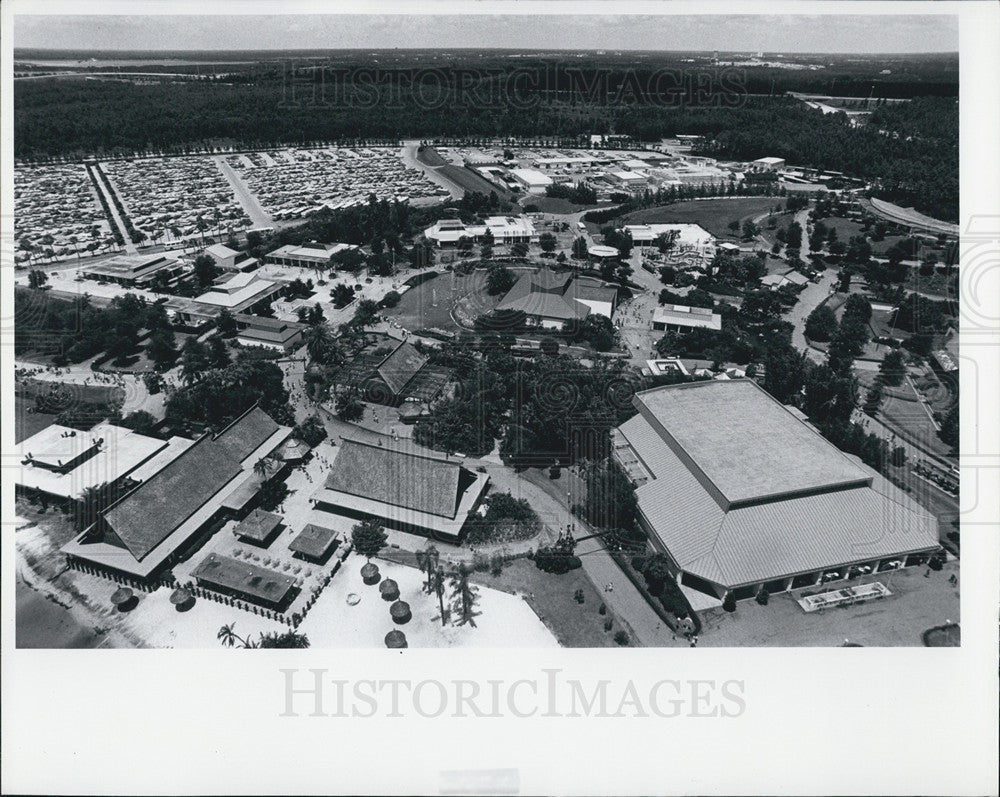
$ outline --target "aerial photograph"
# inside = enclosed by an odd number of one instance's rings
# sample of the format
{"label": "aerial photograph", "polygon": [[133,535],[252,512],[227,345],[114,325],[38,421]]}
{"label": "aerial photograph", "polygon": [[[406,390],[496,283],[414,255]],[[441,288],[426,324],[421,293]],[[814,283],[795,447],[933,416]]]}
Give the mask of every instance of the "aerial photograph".
{"label": "aerial photograph", "polygon": [[731,18],[677,18],[655,31],[640,18],[485,18],[470,26],[446,17],[170,17],[18,16],[13,45],[13,240],[4,246],[13,270],[13,422],[4,455],[15,552],[17,648],[390,648],[953,647],[961,645],[959,487],[959,55],[957,19],[938,16]]}

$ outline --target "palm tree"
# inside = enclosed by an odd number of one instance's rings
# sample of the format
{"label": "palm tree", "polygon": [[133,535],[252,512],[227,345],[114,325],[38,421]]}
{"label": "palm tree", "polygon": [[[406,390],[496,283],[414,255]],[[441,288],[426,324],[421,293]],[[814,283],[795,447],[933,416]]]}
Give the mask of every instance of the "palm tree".
{"label": "palm tree", "polygon": [[437,569],[439,560],[439,552],[431,543],[425,550],[416,552],[416,558],[420,569],[426,572],[427,578],[424,584],[424,590],[430,593],[432,588],[431,584],[433,572]]}
{"label": "palm tree", "polygon": [[445,572],[443,567],[439,567],[430,574],[430,589],[438,596],[439,602],[440,614],[442,625],[446,625],[446,616],[443,599],[445,590]]}
{"label": "palm tree", "polygon": [[306,343],[307,351],[313,360],[325,364],[338,364],[344,360],[344,354],[341,346],[336,339],[330,326],[326,321],[312,326],[306,332]]}
{"label": "palm tree", "polygon": [[257,647],[257,644],[252,641],[249,637],[243,638],[237,635],[234,630],[235,623],[223,625],[219,630],[217,634],[217,638],[223,646],[235,647],[238,642],[239,646],[246,649]]}
{"label": "palm tree", "polygon": [[254,465],[254,473],[261,478],[261,481],[266,481],[270,476],[275,464],[270,455],[259,459]]}
{"label": "palm tree", "polygon": [[452,596],[458,600],[461,608],[461,618],[458,625],[468,623],[475,627],[474,614],[474,608],[477,596],[477,591],[471,584],[468,577],[470,570],[467,564],[463,562],[453,569],[449,576],[452,589]]}

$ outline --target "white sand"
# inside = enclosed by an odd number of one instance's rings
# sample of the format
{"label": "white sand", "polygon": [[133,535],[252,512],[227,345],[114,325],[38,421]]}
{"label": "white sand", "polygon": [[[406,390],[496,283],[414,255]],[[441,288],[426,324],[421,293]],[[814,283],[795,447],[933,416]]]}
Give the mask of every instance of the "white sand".
{"label": "white sand", "polygon": [[[476,626],[451,624],[441,627],[437,595],[424,593],[421,588],[424,575],[416,569],[376,559],[382,578],[391,578],[398,584],[401,598],[411,606],[412,619],[404,625],[395,625],[389,613],[390,602],[383,600],[377,585],[368,586],[363,583],[359,572],[365,560],[352,554],[316,602],[299,628],[308,635],[313,648],[383,647],[385,634],[394,629],[402,630],[411,648],[450,647],[491,647],[546,648],[559,647],[556,639],[521,597],[477,585]],[[356,606],[349,606],[345,600],[352,591],[362,598]],[[446,609],[450,602],[450,587],[445,594]],[[452,619],[457,621],[458,611],[452,610]]]}
{"label": "white sand", "polygon": [[[389,613],[390,602],[383,600],[377,585],[365,586],[359,573],[365,559],[352,554],[308,613],[298,630],[308,635],[312,648],[383,648],[385,634],[397,627],[405,633],[410,648],[454,647],[547,647],[558,647],[557,641],[521,597],[477,585],[476,626],[440,623],[437,597],[421,591],[422,573],[409,567],[376,559],[383,578],[392,578],[400,587],[400,598],[410,604],[413,619],[403,625],[395,625]],[[188,611],[180,612],[169,601],[171,589],[162,588],[153,593],[137,593],[140,603],[128,613],[117,613],[109,605],[104,624],[111,620],[119,630],[144,641],[149,647],[203,649],[220,647],[216,634],[223,625],[232,623],[238,636],[257,638],[259,633],[289,630],[287,625],[200,597]],[[356,606],[347,605],[346,596],[353,591],[362,598]],[[105,581],[109,596],[115,585]],[[450,588],[445,595],[446,609],[450,602]],[[457,622],[458,612],[453,609],[451,616]]]}

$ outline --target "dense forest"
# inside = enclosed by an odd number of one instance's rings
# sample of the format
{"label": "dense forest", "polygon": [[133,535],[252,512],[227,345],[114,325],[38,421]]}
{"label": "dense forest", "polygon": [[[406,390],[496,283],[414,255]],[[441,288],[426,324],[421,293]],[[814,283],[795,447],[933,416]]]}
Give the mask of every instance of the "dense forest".
{"label": "dense forest", "polygon": [[[705,135],[704,152],[723,158],[783,157],[791,164],[834,170],[875,181],[875,194],[947,220],[958,219],[958,132],[957,75],[948,59],[912,60],[905,69],[893,60],[891,88],[876,71],[878,59],[861,67],[830,64],[826,69],[805,74],[797,70],[679,67],[677,58],[655,63],[650,55],[630,54],[630,61],[587,58],[584,68],[541,59],[513,63],[500,57],[444,56],[435,59],[417,54],[387,70],[375,71],[347,60],[304,67],[271,63],[191,80],[144,81],[68,78],[15,80],[15,157],[30,161],[53,157],[191,151],[230,146],[253,147],[339,141],[397,141],[404,138],[518,137],[570,139],[592,133],[617,133],[648,142],[679,134]],[[870,122],[856,125],[843,113],[825,114],[783,93],[830,89],[835,83],[841,96],[875,97]],[[911,102],[885,103],[877,97],[917,97]],[[850,103],[869,105],[864,98]]]}

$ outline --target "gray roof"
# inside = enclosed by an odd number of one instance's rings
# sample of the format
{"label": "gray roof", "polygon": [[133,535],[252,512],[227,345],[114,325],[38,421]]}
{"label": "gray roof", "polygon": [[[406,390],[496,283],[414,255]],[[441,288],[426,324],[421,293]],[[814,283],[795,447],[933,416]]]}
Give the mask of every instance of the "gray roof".
{"label": "gray roof", "polygon": [[583,319],[589,314],[590,308],[576,299],[613,303],[617,291],[615,287],[592,278],[580,277],[565,273],[556,273],[544,268],[535,273],[523,274],[498,304],[496,310],[520,310],[531,316],[567,320],[575,318]]}
{"label": "gray roof", "polygon": [[460,499],[460,473],[462,469],[458,463],[409,451],[350,440],[345,440],[340,447],[326,482],[326,488],[396,506],[403,507],[448,518],[455,516]]}
{"label": "gray roof", "polygon": [[103,512],[102,516],[106,524],[137,560],[141,560],[241,471],[241,463],[281,427],[256,406],[233,422],[215,438],[205,435],[179,454],[177,458]]}
{"label": "gray roof", "polygon": [[274,604],[280,603],[294,586],[295,578],[286,574],[215,553],[210,553],[191,573],[201,582],[210,584],[240,593],[244,595]]}
{"label": "gray roof", "polygon": [[207,436],[195,442],[176,459],[104,512],[103,517],[110,528],[137,560],[141,560],[175,529],[194,513],[220,489],[241,471],[240,463]]}
{"label": "gray roof", "polygon": [[403,342],[378,365],[377,372],[396,395],[401,394],[409,381],[415,376],[426,363],[427,359],[416,350],[411,344]]}
{"label": "gray roof", "polygon": [[[832,567],[936,548],[937,544],[937,520],[901,491],[852,458],[840,454],[872,483],[846,484],[828,491],[809,491],[757,503],[722,505],[692,461],[662,436],[662,428],[650,422],[645,414],[638,414],[620,426],[618,431],[653,478],[635,489],[641,514],[682,570],[728,587],[751,584]],[[750,476],[763,466],[748,449],[730,451]],[[755,409],[751,403],[743,423],[755,430]],[[685,424],[683,416],[675,415],[669,428]],[[789,415],[790,421],[819,436],[802,422]],[[744,380],[710,383],[729,387]]]}
{"label": "gray roof", "polygon": [[258,508],[254,510],[234,528],[234,535],[261,542],[267,539],[273,532],[283,522],[281,517],[277,515]]}
{"label": "gray roof", "polygon": [[310,523],[303,527],[302,531],[289,543],[289,550],[317,559],[325,555],[332,543],[337,540],[337,531]]}
{"label": "gray roof", "polygon": [[687,462],[702,483],[726,509],[730,504],[751,502],[871,481],[870,474],[813,429],[797,419],[752,380],[737,379],[725,381],[716,380],[657,388],[636,393],[634,404],[673,450]]}

